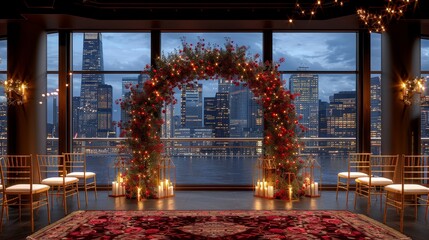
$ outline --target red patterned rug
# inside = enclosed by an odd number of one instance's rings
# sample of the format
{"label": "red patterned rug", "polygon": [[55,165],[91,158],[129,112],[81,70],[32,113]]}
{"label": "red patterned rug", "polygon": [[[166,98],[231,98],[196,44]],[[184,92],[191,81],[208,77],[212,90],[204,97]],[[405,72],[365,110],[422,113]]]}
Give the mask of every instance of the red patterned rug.
{"label": "red patterned rug", "polygon": [[365,216],[347,211],[313,211],[294,210],[290,211],[77,211],[27,237],[27,239],[140,239],[295,239],[390,239],[411,239],[397,231]]}

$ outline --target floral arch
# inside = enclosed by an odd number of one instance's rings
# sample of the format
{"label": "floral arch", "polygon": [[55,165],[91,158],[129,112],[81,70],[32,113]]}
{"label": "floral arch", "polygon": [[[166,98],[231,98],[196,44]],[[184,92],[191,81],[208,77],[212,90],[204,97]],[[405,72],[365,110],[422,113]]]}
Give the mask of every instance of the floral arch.
{"label": "floral arch", "polygon": [[126,122],[120,122],[119,126],[123,129],[122,136],[127,138],[126,145],[132,152],[132,157],[127,163],[127,168],[124,174],[126,188],[129,197],[136,197],[138,187],[144,198],[153,198],[157,196],[157,164],[162,159],[163,145],[160,138],[160,133],[163,122],[161,111],[164,104],[175,104],[174,91],[176,87],[180,88],[184,85],[194,83],[196,79],[205,80],[224,78],[232,81],[235,85],[242,84],[248,86],[263,108],[264,124],[263,158],[269,158],[275,162],[278,189],[286,189],[286,173],[297,173],[303,164],[297,154],[301,146],[297,134],[305,129],[298,122],[294,105],[290,102],[297,96],[284,88],[278,70],[279,65],[284,59],[277,63],[266,62],[261,64],[257,54],[252,59],[246,56],[247,47],[241,46],[234,46],[233,41],[227,40],[223,48],[206,44],[202,38],[195,46],[182,41],[182,49],[157,59],[156,67],[146,66],[145,71],[151,78],[141,86],[130,86],[130,96],[118,101],[123,109],[129,114],[130,120]]}

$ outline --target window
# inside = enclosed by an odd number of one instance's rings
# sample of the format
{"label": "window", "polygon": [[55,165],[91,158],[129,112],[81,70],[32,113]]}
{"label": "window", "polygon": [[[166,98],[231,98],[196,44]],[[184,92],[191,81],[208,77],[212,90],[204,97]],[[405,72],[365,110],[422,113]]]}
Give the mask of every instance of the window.
{"label": "window", "polygon": [[[0,90],[0,154],[7,154],[7,107],[6,96],[5,96],[3,87],[1,85]],[[5,39],[0,39],[0,81],[3,81],[7,79],[7,40]]]}
{"label": "window", "polygon": [[47,153],[52,154],[58,154],[58,135],[59,131],[58,116],[59,112],[58,95],[59,82],[58,77],[59,55],[59,48],[58,33],[51,33],[47,35],[47,69],[48,73],[47,78],[47,92],[42,96],[40,96],[40,103],[46,104],[47,112],[47,143],[46,145],[47,149]]}
{"label": "window", "polygon": [[[116,155],[109,154],[109,152],[114,151],[118,142],[113,139],[119,137],[119,129],[115,123],[127,117],[115,101],[123,97],[127,91],[124,87],[125,83],[144,81],[145,77],[141,73],[145,66],[150,63],[151,50],[150,39],[150,33],[108,33],[94,32],[92,33],[73,33],[72,37],[73,45],[73,56],[72,69],[73,73],[72,84],[72,129],[74,139],[73,143],[75,150],[82,146],[95,147],[105,146],[96,154],[87,156],[88,162],[88,170],[97,171],[97,182],[107,185],[113,177],[113,168]],[[102,170],[98,169],[97,166],[109,166]],[[98,141],[91,141],[91,138],[98,138]]]}
{"label": "window", "polygon": [[370,92],[371,120],[370,126],[371,146],[371,152],[374,154],[381,154],[381,34],[377,33],[372,33],[370,37],[371,45],[371,71],[370,88],[371,94]]}
{"label": "window", "polygon": [[285,57],[285,61],[280,67],[286,88],[299,95],[294,101],[297,112],[302,118],[299,122],[307,128],[302,138],[306,146],[303,150],[302,154],[315,154],[323,169],[323,178],[324,184],[336,184],[337,169],[345,168],[346,161],[337,161],[344,159],[344,155],[356,151],[356,116],[357,112],[356,105],[356,43],[357,34],[353,32],[338,33],[328,32],[275,32],[273,36],[273,51],[274,61]]}
{"label": "window", "polygon": [[[192,87],[182,87],[182,90],[175,89],[175,98],[179,101],[175,106],[166,106],[173,111],[167,111],[164,117],[166,122],[173,122],[164,132],[164,137],[187,138],[231,138],[254,137],[261,138],[263,129],[262,122],[262,111],[248,88],[244,86],[235,86],[225,79],[201,80]],[[173,160],[176,166],[177,178],[177,184],[190,184],[251,185],[255,161],[258,156],[256,142],[245,142],[241,141],[227,142],[211,141],[181,141],[175,142]],[[202,40],[213,47],[223,48],[228,39],[238,46],[248,46],[248,56],[252,57],[256,54],[262,55],[262,33],[161,33],[161,49],[163,54],[167,56],[182,48],[182,41],[194,45]]]}
{"label": "window", "polygon": [[425,96],[422,102],[421,107],[421,131],[422,151],[423,154],[429,154],[429,93],[428,89],[429,85],[429,39],[425,38],[421,38],[421,76],[426,78],[426,87]]}

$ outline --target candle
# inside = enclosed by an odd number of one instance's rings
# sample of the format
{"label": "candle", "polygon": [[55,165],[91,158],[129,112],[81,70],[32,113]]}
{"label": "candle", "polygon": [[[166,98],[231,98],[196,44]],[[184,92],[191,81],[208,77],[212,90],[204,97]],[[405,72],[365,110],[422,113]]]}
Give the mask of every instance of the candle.
{"label": "candle", "polygon": [[169,196],[173,196],[173,186],[169,186],[168,188],[168,192]]}
{"label": "candle", "polygon": [[291,202],[292,198],[292,187],[290,184],[288,187],[288,193],[289,199]]}
{"label": "candle", "polygon": [[273,198],[274,197],[274,193],[273,186],[268,186],[268,196],[269,198]]}
{"label": "candle", "polygon": [[314,183],[311,183],[310,188],[310,195],[313,196],[315,195],[315,188],[314,190],[315,186]]}
{"label": "candle", "polygon": [[113,181],[112,184],[112,195],[117,195],[116,188],[116,181]]}
{"label": "candle", "polygon": [[137,187],[137,200],[140,201],[141,199],[141,188]]}
{"label": "candle", "polygon": [[162,198],[163,196],[163,188],[162,184],[158,186],[158,198]]}
{"label": "candle", "polygon": [[264,197],[268,197],[268,186],[265,186],[264,189]]}
{"label": "candle", "polygon": [[314,184],[314,195],[318,196],[319,194],[319,184],[320,183],[316,182]]}

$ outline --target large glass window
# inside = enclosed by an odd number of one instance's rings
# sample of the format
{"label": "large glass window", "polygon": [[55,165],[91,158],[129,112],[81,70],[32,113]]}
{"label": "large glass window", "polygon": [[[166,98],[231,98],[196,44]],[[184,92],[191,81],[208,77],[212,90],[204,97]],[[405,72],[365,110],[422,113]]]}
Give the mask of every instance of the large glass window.
{"label": "large glass window", "polygon": [[370,124],[371,148],[371,152],[374,154],[381,154],[381,34],[377,33],[372,33],[370,37],[371,45],[371,68],[370,91],[371,120]]}
{"label": "large glass window", "polygon": [[302,136],[306,147],[302,150],[302,154],[315,154],[323,170],[323,184],[336,184],[338,169],[346,169],[345,155],[356,150],[356,117],[357,111],[356,106],[357,102],[356,95],[356,33],[310,32],[301,33],[283,32],[273,33],[273,53],[274,61],[285,57],[285,61],[280,67],[286,88],[299,95],[294,101],[297,112],[302,118],[299,122],[308,129]]}
{"label": "large glass window", "polygon": [[[180,90],[175,88],[175,97],[179,102],[173,106],[165,106],[169,109],[164,116],[167,123],[172,122],[169,126],[164,126],[163,136],[183,139],[175,142],[172,152],[173,160],[176,166],[177,176],[177,184],[236,185],[251,185],[255,161],[258,156],[258,141],[250,142],[245,142],[239,139],[248,137],[261,138],[263,129],[262,111],[249,89],[245,86],[234,86],[230,81],[223,79],[199,80],[192,86],[183,86]],[[262,33],[161,33],[161,49],[163,54],[167,56],[182,48],[182,41],[193,45],[202,40],[213,47],[224,48],[227,39],[238,46],[248,46],[248,56],[252,57],[256,54],[262,55]],[[186,138],[201,138],[212,139],[205,141],[186,141]],[[216,141],[215,138],[228,138],[230,141]]]}
{"label": "large glass window", "polygon": [[[150,33],[96,33],[73,33],[72,37],[73,43],[73,56],[72,67],[73,71],[72,84],[72,128],[74,140],[74,147],[77,151],[80,146],[96,149],[97,154],[87,154],[88,170],[97,172],[97,182],[107,185],[111,179],[115,178],[113,171],[114,164],[117,155],[111,152],[117,151],[118,140],[114,138],[119,137],[119,129],[115,123],[126,118],[126,115],[115,102],[128,93],[124,86],[128,83],[137,83],[146,79],[141,73],[145,66],[150,63],[151,50],[150,39]],[[102,171],[98,166],[106,166]]]}
{"label": "large glass window", "polygon": [[426,89],[424,95],[425,95],[421,103],[421,131],[422,149],[422,153],[429,154],[429,39],[425,38],[421,38],[421,76],[426,78]]}
{"label": "large glass window", "polygon": [[[3,86],[0,86],[0,154],[7,154],[7,104],[6,97],[4,93],[4,89]],[[2,81],[6,80],[7,76],[7,40],[5,39],[0,39],[0,81]]]}
{"label": "large glass window", "polygon": [[58,121],[59,108],[58,101],[58,93],[59,83],[58,77],[59,55],[59,48],[58,33],[51,33],[47,35],[47,68],[48,72],[47,79],[47,92],[42,95],[39,103],[46,105],[47,111],[47,153],[50,154],[58,154],[58,132],[59,128]]}

